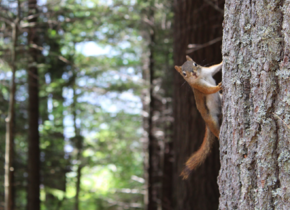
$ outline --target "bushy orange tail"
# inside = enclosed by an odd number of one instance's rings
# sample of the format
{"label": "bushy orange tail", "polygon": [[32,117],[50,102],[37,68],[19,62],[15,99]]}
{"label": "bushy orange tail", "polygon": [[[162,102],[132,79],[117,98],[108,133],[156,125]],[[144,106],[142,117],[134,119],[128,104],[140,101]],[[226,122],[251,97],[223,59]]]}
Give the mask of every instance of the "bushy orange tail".
{"label": "bushy orange tail", "polygon": [[198,151],[193,154],[187,161],[185,165],[186,165],[184,170],[182,171],[181,176],[184,178],[182,179],[187,179],[192,171],[193,170],[195,169],[203,163],[210,152],[211,151],[211,147],[215,139],[215,138],[214,134],[210,131],[208,127],[206,126],[205,136],[204,137],[203,142],[201,146]]}

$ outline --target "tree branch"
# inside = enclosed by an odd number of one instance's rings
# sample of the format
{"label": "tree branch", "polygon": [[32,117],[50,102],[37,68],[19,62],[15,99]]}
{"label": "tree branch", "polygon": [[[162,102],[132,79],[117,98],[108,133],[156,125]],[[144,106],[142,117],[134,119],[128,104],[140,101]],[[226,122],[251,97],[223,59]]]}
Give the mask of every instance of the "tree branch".
{"label": "tree branch", "polygon": [[216,10],[222,14],[224,14],[224,10],[220,8],[210,0],[204,0],[207,4],[211,6]]}
{"label": "tree branch", "polygon": [[[71,62],[64,57],[60,55],[55,55],[53,56],[57,56],[59,60],[60,60],[66,63],[71,64],[73,64]],[[42,51],[44,48],[35,44],[32,44],[31,47],[32,48]]]}
{"label": "tree branch", "polygon": [[188,47],[189,49],[185,52],[188,54],[203,48],[207,47],[216,43],[222,40],[222,37],[217,37],[219,38],[216,38],[212,40],[209,41],[209,42],[202,44],[189,44]]}

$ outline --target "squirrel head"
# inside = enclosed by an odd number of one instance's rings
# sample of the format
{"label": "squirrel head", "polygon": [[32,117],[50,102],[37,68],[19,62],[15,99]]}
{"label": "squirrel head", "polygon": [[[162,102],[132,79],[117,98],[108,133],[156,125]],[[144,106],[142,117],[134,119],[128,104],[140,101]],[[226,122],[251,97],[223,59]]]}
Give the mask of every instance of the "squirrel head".
{"label": "squirrel head", "polygon": [[175,66],[175,68],[186,81],[190,84],[194,83],[194,81],[198,79],[198,78],[201,74],[202,67],[195,62],[188,56],[186,56],[187,61],[181,66]]}

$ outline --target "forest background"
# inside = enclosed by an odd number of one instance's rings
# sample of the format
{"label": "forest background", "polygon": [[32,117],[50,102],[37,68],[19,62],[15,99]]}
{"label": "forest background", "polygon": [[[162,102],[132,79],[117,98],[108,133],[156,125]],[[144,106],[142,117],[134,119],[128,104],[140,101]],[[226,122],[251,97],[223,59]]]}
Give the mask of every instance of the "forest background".
{"label": "forest background", "polygon": [[[0,21],[0,117],[0,165],[6,167],[0,167],[0,209],[98,209],[193,209],[217,209],[219,193],[216,182],[219,166],[218,144],[215,145],[211,157],[206,161],[207,168],[202,166],[189,181],[182,181],[179,175],[185,161],[200,145],[204,132],[204,124],[196,108],[191,89],[174,70],[174,64],[180,65],[184,62],[186,53],[201,65],[211,65],[221,61],[221,51],[223,8],[224,1],[216,0],[180,1],[158,0],[109,0],[37,0],[5,0],[1,2]],[[215,79],[221,80],[220,73]]]}

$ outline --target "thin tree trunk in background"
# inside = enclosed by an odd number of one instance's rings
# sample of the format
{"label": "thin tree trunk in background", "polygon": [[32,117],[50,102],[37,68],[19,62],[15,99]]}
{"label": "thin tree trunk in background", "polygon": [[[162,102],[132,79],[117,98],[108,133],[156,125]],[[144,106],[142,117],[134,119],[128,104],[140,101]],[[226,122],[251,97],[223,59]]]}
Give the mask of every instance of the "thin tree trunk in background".
{"label": "thin tree trunk in background", "polygon": [[143,143],[144,161],[145,193],[145,209],[165,209],[169,210],[171,208],[172,194],[172,165],[173,161],[172,154],[172,123],[173,119],[172,114],[172,70],[169,68],[172,67],[172,55],[171,51],[172,45],[172,15],[171,11],[172,3],[165,1],[158,2],[154,0],[148,0],[146,6],[141,10],[143,15],[142,22],[143,23],[142,36],[145,43],[143,48],[142,61],[143,65],[142,78],[146,85],[142,92],[143,118],[143,129],[144,131],[142,141]]}
{"label": "thin tree trunk in background", "polygon": [[[65,110],[64,103],[65,102],[63,94],[64,85],[60,84],[54,87],[52,92],[50,92],[49,97],[52,102],[52,109],[50,114],[54,116],[52,122],[54,126],[51,130],[50,137],[52,140],[47,139],[43,139],[44,141],[46,140],[50,141],[50,145],[41,151],[45,157],[45,161],[50,162],[50,166],[46,165],[44,172],[49,175],[42,177],[42,182],[45,187],[57,189],[65,192],[66,188],[66,164],[69,164],[69,160],[64,158],[65,156],[64,146],[65,142],[64,131],[64,112],[59,110]],[[62,46],[57,42],[59,41],[52,39],[48,34],[45,38],[47,42],[50,47],[48,58],[50,64],[48,67],[47,72],[50,78],[50,83],[58,83],[59,79],[64,75],[66,64],[62,61],[57,58],[54,53],[61,54],[60,50]],[[59,199],[52,193],[47,191],[44,205],[47,209],[51,209],[56,207],[59,203]],[[56,26],[52,26],[52,30],[58,30]]]}
{"label": "thin tree trunk in background", "polygon": [[[149,92],[148,88],[144,87],[142,91],[142,97],[141,95],[142,105],[142,125],[143,131],[142,136],[140,141],[142,142],[144,165],[144,179],[145,181],[144,188],[145,186],[144,203],[146,210],[148,205],[149,200],[148,189],[148,179],[149,175],[148,173],[149,163],[149,159],[148,154],[149,156],[148,147],[149,138],[148,131],[148,125],[149,119],[148,121],[149,115],[149,99],[148,101],[149,96]],[[143,51],[142,56],[143,60],[142,61],[143,64],[142,69],[142,78],[146,85],[148,85],[149,81],[149,61],[147,52]]]}
{"label": "thin tree trunk in background", "polygon": [[[37,56],[39,52],[35,48],[29,47],[29,53],[28,74],[28,92],[29,96],[28,103],[28,119],[29,123],[28,138],[28,210],[40,210],[40,197],[39,199],[40,191],[40,159],[39,136],[38,126],[39,114],[39,100],[38,77],[37,60]],[[28,42],[29,46],[37,43],[37,32],[36,27],[37,17],[32,17],[28,22],[34,26],[29,27],[28,34]],[[29,0],[29,15],[37,15],[37,0]]]}
{"label": "thin tree trunk in background", "polygon": [[73,102],[72,106],[73,116],[73,121],[75,134],[75,138],[74,140],[76,144],[75,144],[77,151],[77,155],[76,159],[78,162],[77,175],[76,186],[75,205],[74,210],[79,210],[79,200],[80,188],[81,178],[82,162],[81,156],[83,144],[83,140],[81,135],[80,132],[80,128],[77,127],[77,121],[76,123],[77,117],[77,109],[76,107],[77,103],[76,84],[76,80],[77,74],[75,69],[74,68],[73,77]]}
{"label": "thin tree trunk in background", "polygon": [[154,88],[154,60],[155,40],[154,17],[154,10],[155,4],[154,6],[155,0],[150,0],[150,7],[148,13],[148,17],[153,25],[152,27],[149,27],[149,86],[150,84],[149,91],[150,102],[149,105],[148,132],[148,156],[149,160],[148,171],[148,203],[147,210],[156,210],[161,208],[161,179],[160,172],[161,168],[160,149],[159,143],[155,135],[156,126],[153,121],[155,113],[156,103],[153,90]]}
{"label": "thin tree trunk in background", "polygon": [[[142,150],[144,162],[144,167],[143,165],[144,173],[144,178],[145,182],[144,186],[145,190],[144,197],[144,208],[148,210],[149,200],[149,152],[148,148],[149,142],[149,119],[150,115],[149,115],[150,93],[150,82],[149,59],[150,54],[148,52],[146,43],[143,47],[142,56],[142,78],[145,84],[145,87],[143,87],[141,96],[142,106],[142,125],[143,131],[142,136],[140,140],[142,144]],[[143,31],[142,38],[148,42],[148,37],[146,29],[146,27],[144,27],[145,28]]]}
{"label": "thin tree trunk in background", "polygon": [[4,183],[5,189],[5,210],[13,210],[15,205],[14,182],[14,143],[15,121],[15,101],[16,85],[15,80],[16,68],[16,57],[17,55],[16,50],[18,35],[18,26],[20,18],[20,3],[18,0],[17,5],[17,17],[11,25],[12,29],[12,39],[11,60],[12,74],[10,90],[9,108],[8,115],[6,119],[6,137],[5,160],[5,185]]}
{"label": "thin tree trunk in background", "polygon": [[158,159],[155,159],[154,155],[156,147],[158,143],[155,138],[153,132],[154,127],[153,123],[154,107],[153,86],[154,72],[153,55],[153,51],[152,47],[154,40],[154,33],[153,31],[150,37],[151,39],[150,48],[149,65],[150,77],[149,82],[150,80],[150,89],[149,94],[150,98],[149,109],[149,120],[148,124],[149,136],[148,148],[149,156],[148,180],[148,210],[152,210],[157,209],[157,202],[156,197],[158,194],[155,187],[156,187],[155,182],[156,176],[155,171],[156,171],[154,166],[156,166]]}
{"label": "thin tree trunk in background", "polygon": [[[196,107],[192,90],[180,75],[175,72],[174,79],[173,114],[174,112],[174,136],[173,140],[174,158],[173,190],[174,210],[216,210],[218,206],[219,190],[218,192],[217,180],[220,164],[219,160],[218,139],[215,143],[209,156],[204,163],[193,172],[188,180],[184,180],[179,176],[187,159],[201,146],[205,131],[205,124]],[[222,13],[207,3],[203,0],[175,0],[174,5],[175,13],[174,36],[174,65],[182,65],[185,61],[189,44],[204,44],[209,42],[222,36],[222,25],[223,17]],[[202,65],[210,65],[218,63],[222,60],[221,55],[221,41],[208,45],[203,45],[204,47],[193,53],[189,54],[196,62]],[[213,4],[223,9],[223,1],[217,1]]]}
{"label": "thin tree trunk in background", "polygon": [[226,0],[223,45],[223,57],[224,61],[223,70],[223,122],[220,136],[221,168],[218,182],[221,195],[219,209],[286,209],[290,209],[289,195],[290,189],[289,159],[290,155],[289,144],[290,131],[289,127],[290,123],[290,70],[289,53],[290,45],[289,41],[290,31],[290,0],[270,1],[248,0],[242,1]]}
{"label": "thin tree trunk in background", "polygon": [[[173,73],[174,73],[172,64],[169,63],[173,62],[172,60],[172,55],[169,48],[166,54],[166,60],[163,79],[162,84],[164,92],[163,100],[164,107],[162,111],[163,118],[162,122],[164,133],[164,137],[163,162],[162,173],[163,171],[162,180],[162,187],[161,192],[162,200],[161,198],[162,206],[162,210],[172,210],[173,208],[173,167],[173,141],[172,143],[173,137],[173,118],[172,101],[173,85],[172,87],[173,79]],[[172,41],[173,32],[172,34],[173,29],[171,25],[168,29],[170,33],[168,35]]]}
{"label": "thin tree trunk in background", "polygon": [[[172,155],[173,146],[172,142],[167,142],[165,143],[164,156],[163,168],[162,187],[162,194],[161,192],[162,198],[162,210],[169,210],[173,209],[172,206],[172,179],[173,175],[172,173],[173,169],[172,167],[173,153]],[[171,136],[166,139],[172,139]]]}
{"label": "thin tree trunk in background", "polygon": [[75,204],[75,210],[79,210],[79,201],[80,187],[81,175],[82,165],[80,164],[77,169],[77,174],[76,189]]}
{"label": "thin tree trunk in background", "polygon": [[15,82],[16,64],[16,52],[18,19],[16,22],[12,24],[12,38],[13,42],[12,47],[11,57],[12,76],[11,81],[10,92],[9,107],[8,116],[6,119],[6,137],[5,160],[5,210],[10,210],[14,209],[14,194],[13,190],[14,178],[14,166],[13,162],[14,156],[14,138],[15,116],[15,98],[16,86]]}

